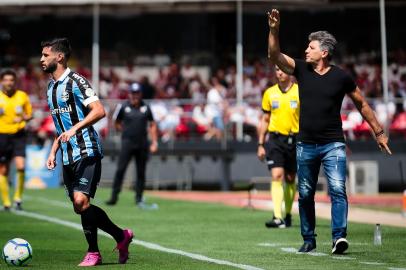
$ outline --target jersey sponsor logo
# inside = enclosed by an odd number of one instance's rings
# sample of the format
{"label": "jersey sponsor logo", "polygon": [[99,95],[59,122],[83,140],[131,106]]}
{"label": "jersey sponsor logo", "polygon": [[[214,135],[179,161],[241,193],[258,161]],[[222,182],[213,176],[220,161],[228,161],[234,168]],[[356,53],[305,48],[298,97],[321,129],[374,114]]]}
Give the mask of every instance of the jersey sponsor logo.
{"label": "jersey sponsor logo", "polygon": [[73,74],[72,76],[76,79],[77,79],[80,84],[86,89],[89,88],[91,89],[90,86],[84,78],[78,74],[74,73]]}
{"label": "jersey sponsor logo", "polygon": [[61,100],[65,102],[69,99],[69,94],[65,89],[61,94]]}
{"label": "jersey sponsor logo", "polygon": [[124,110],[126,113],[130,113],[131,112],[131,108],[128,106],[126,106]]}
{"label": "jersey sponsor logo", "polygon": [[51,114],[53,115],[57,114],[68,113],[72,112],[72,108],[70,104],[69,106],[65,107],[59,107],[52,110],[51,109]]}
{"label": "jersey sponsor logo", "polygon": [[85,94],[89,97],[96,95],[95,94],[94,90],[92,88],[88,88],[85,90]]}
{"label": "jersey sponsor logo", "polygon": [[290,102],[290,106],[292,109],[296,109],[298,106],[298,102],[295,100],[291,100]]}
{"label": "jersey sponsor logo", "polygon": [[89,180],[83,177],[79,179],[79,184],[82,185],[88,185],[86,184],[90,181]]}
{"label": "jersey sponsor logo", "polygon": [[274,163],[274,161],[272,160],[268,160],[267,163],[269,165],[273,165]]}
{"label": "jersey sponsor logo", "polygon": [[144,106],[140,107],[140,109],[141,113],[145,113],[147,110],[147,106]]}

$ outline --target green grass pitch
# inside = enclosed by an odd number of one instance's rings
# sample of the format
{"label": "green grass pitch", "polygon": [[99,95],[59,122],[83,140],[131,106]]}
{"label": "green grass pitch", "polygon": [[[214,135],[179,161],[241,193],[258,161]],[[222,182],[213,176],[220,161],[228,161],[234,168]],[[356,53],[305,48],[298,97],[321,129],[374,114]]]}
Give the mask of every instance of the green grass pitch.
{"label": "green grass pitch", "polygon": [[[94,203],[104,208],[113,221],[121,226],[134,229],[135,239],[159,245],[163,247],[204,256],[213,259],[230,262],[248,269],[299,269],[406,269],[406,229],[387,226],[382,227],[382,246],[373,246],[374,225],[350,223],[348,231],[349,249],[345,256],[331,256],[330,221],[321,219],[317,220],[317,253],[312,255],[294,253],[296,249],[302,244],[298,216],[294,216],[293,228],[272,230],[265,228],[264,223],[271,216],[269,212],[229,207],[213,203],[198,203],[164,200],[153,197],[147,197],[149,202],[159,203],[159,211],[143,211],[135,207],[132,191],[123,191],[117,206],[106,207],[103,202],[108,198],[110,189],[99,189]],[[26,269],[74,269],[84,256],[86,249],[86,242],[81,231],[73,228],[45,221],[0,211],[0,245],[3,246],[10,238],[19,237],[28,240],[33,248],[33,259]],[[118,255],[112,251],[115,245],[112,239],[99,234],[99,244],[103,259],[103,265],[97,268],[105,269],[240,269],[235,266],[230,266],[194,259],[181,255],[148,248],[141,245],[130,245],[130,259],[126,265],[118,265],[117,260]],[[52,190],[27,190],[24,210],[30,213],[36,213],[61,220],[80,224],[80,217],[74,214],[62,188]],[[0,269],[9,269],[1,260]]]}

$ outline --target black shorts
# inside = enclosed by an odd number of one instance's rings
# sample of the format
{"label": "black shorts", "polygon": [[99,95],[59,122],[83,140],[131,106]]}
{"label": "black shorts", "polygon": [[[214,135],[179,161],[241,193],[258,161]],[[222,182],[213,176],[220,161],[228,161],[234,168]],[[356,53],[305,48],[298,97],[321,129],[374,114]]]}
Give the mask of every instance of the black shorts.
{"label": "black shorts", "polygon": [[268,169],[270,170],[273,168],[281,167],[284,168],[286,172],[297,172],[296,155],[296,135],[289,135],[289,136],[273,133],[269,133],[269,139],[266,146],[267,154],[266,160],[267,160]]}
{"label": "black shorts", "polygon": [[86,157],[88,158],[81,159],[71,164],[63,166],[63,178],[66,191],[69,197],[73,202],[73,192],[79,192],[83,193],[92,198],[94,198],[98,184],[100,180],[101,174],[101,161],[100,157]]}
{"label": "black shorts", "polygon": [[10,162],[12,158],[17,156],[21,157],[25,157],[26,139],[26,135],[25,131],[20,131],[14,134],[0,134],[0,163],[6,163]]}

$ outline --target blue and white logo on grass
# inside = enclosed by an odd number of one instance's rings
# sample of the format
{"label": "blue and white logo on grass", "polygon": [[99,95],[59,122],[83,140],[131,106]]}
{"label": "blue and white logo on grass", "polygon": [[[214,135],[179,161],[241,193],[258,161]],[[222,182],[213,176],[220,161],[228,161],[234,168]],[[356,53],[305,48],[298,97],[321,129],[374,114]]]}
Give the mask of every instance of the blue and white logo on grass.
{"label": "blue and white logo on grass", "polygon": [[33,254],[31,245],[25,240],[20,238],[16,238],[9,240],[3,248],[2,255],[3,258],[6,263],[6,264],[14,266],[22,266],[27,264],[32,258],[32,254]]}
{"label": "blue and white logo on grass", "polygon": [[80,178],[79,183],[81,185],[87,185],[88,181],[88,179],[84,178]]}

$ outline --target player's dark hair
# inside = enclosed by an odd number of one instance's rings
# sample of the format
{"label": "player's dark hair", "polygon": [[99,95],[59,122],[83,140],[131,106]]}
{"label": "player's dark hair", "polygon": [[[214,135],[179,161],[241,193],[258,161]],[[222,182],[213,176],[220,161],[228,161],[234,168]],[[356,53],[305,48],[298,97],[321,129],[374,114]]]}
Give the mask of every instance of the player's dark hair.
{"label": "player's dark hair", "polygon": [[17,75],[15,71],[11,69],[7,69],[3,71],[2,71],[0,75],[1,80],[2,78],[3,80],[4,76],[9,75],[13,76],[15,80],[17,77]]}
{"label": "player's dark hair", "polygon": [[319,31],[311,33],[308,38],[310,42],[314,40],[319,41],[321,50],[326,50],[328,53],[328,57],[327,55],[328,60],[331,60],[337,44],[337,42],[334,36],[328,32],[326,31]]}
{"label": "player's dark hair", "polygon": [[53,39],[41,42],[41,46],[42,48],[47,47],[51,47],[51,50],[55,52],[59,52],[64,54],[66,61],[69,59],[72,51],[70,43],[68,39],[66,38],[55,38]]}

